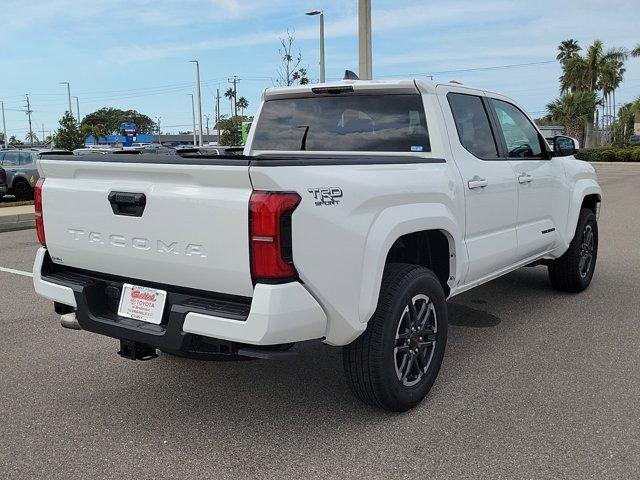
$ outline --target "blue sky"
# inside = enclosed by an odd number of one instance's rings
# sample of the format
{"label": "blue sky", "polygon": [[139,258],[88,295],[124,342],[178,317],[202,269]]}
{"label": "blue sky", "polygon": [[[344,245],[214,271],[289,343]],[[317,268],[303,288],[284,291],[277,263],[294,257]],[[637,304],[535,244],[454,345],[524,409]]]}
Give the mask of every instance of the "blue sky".
{"label": "blue sky", "polygon": [[[154,118],[161,117],[162,131],[190,130],[191,121],[190,93],[194,91],[194,67],[186,61],[196,57],[201,63],[203,113],[213,117],[215,89],[227,90],[229,76],[240,76],[239,95],[248,98],[250,115],[257,107],[262,89],[273,85],[277,70],[279,38],[291,29],[313,80],[318,78],[318,18],[304,16],[305,10],[324,9],[326,17],[327,80],[340,79],[346,67],[357,72],[357,0],[140,0],[136,2],[127,0],[2,0],[0,36],[0,99],[5,102],[8,135],[25,136],[28,129],[27,118],[23,110],[25,92],[30,94],[35,131],[53,131],[67,107],[66,89],[58,82],[71,81],[72,95],[79,95],[81,116],[104,106],[138,110]],[[519,101],[536,117],[544,113],[545,105],[557,95],[560,69],[554,61],[559,41],[575,37],[584,47],[598,37],[608,46],[631,47],[640,42],[637,26],[640,20],[637,0],[555,0],[551,1],[503,0],[373,0],[373,69],[375,79],[434,74],[437,79],[457,81],[505,93]],[[628,60],[625,81],[617,96],[618,104],[640,95],[640,58]],[[222,113],[229,113],[229,102],[222,99]],[[495,66],[534,65],[488,69]]]}

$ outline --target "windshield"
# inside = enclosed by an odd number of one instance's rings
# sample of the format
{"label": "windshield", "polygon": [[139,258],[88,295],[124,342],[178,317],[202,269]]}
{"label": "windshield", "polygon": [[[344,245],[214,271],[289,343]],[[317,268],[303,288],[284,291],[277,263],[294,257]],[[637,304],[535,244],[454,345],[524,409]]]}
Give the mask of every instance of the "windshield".
{"label": "windshield", "polygon": [[272,100],[265,102],[258,120],[252,145],[254,150],[309,151],[428,152],[430,148],[428,131],[421,96],[416,94],[356,95],[323,96]]}

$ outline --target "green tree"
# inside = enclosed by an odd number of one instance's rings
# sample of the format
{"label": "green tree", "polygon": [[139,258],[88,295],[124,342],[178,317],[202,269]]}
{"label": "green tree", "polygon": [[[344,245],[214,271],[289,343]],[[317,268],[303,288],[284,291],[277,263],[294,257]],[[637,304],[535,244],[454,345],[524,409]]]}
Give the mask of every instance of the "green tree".
{"label": "green tree", "polygon": [[640,57],[640,43],[639,43],[630,51],[631,56],[636,57]]}
{"label": "green tree", "polygon": [[69,112],[65,112],[64,116],[60,119],[59,123],[60,127],[55,134],[54,140],[57,148],[72,150],[80,148],[84,145],[84,137],[73,116]]}
{"label": "green tree", "polygon": [[577,92],[566,93],[554,101],[547,105],[548,117],[552,122],[565,126],[566,134],[579,140],[581,146],[584,146],[585,130],[586,124],[591,121],[593,113],[597,104],[597,98],[595,92],[575,91]]}
{"label": "green tree", "polygon": [[640,113],[640,97],[633,102],[625,104],[619,109],[616,121],[612,124],[612,144],[617,147],[624,147],[629,145],[629,141],[634,129],[634,122],[636,111]]}
{"label": "green tree", "polygon": [[228,88],[224,95],[227,99],[228,98],[231,104],[230,108],[230,116],[233,116],[234,114],[235,93],[235,92],[233,88]]}
{"label": "green tree", "polygon": [[9,137],[9,144],[14,146],[17,145],[23,145],[23,142],[18,139],[17,139],[15,135],[13,135]]}
{"label": "green tree", "polygon": [[570,59],[574,57],[581,49],[581,48],[577,41],[573,39],[569,39],[561,42],[558,48],[558,53],[556,59],[563,65]]}
{"label": "green tree", "polygon": [[101,124],[97,124],[93,125],[85,123],[80,125],[80,130],[84,138],[86,138],[89,136],[93,136],[94,140],[94,144],[99,144],[99,139],[102,137],[107,137],[108,133],[105,126]]}
{"label": "green tree", "polygon": [[277,71],[278,78],[276,80],[276,85],[281,86],[303,85],[309,83],[309,80],[306,68],[301,67],[302,59],[301,53],[299,50],[295,53],[293,47],[295,38],[289,30],[287,30],[287,38],[280,38],[281,46],[278,51],[281,60],[281,64]]}
{"label": "green tree", "polygon": [[244,97],[240,97],[237,101],[236,103],[236,107],[241,110],[241,117],[244,117],[244,111],[247,107],[248,109],[249,104],[248,100]]}
{"label": "green tree", "polygon": [[242,139],[241,132],[241,117],[233,117],[231,118],[225,118],[220,120],[221,136],[219,143],[220,145],[229,146],[239,145]]}
{"label": "green tree", "polygon": [[[589,121],[587,134],[589,146],[599,145],[600,138],[594,138],[591,134],[594,125],[598,126],[600,122],[597,105],[602,104],[603,122],[606,118],[606,127],[608,128],[614,115],[615,91],[622,81],[625,72],[624,63],[629,53],[623,48],[614,48],[606,50],[601,40],[595,40],[587,49],[583,55],[575,52],[562,63],[563,71],[560,81],[562,93],[575,92],[589,92],[602,95],[602,102],[597,102]],[[558,50],[564,49],[562,43]],[[568,42],[565,47],[569,48]]]}
{"label": "green tree", "polygon": [[27,133],[25,136],[25,141],[30,143],[31,144],[40,142],[39,141],[39,139],[35,132],[30,132],[32,133]]}
{"label": "green tree", "polygon": [[135,110],[125,110],[109,107],[104,107],[85,116],[82,121],[81,125],[88,125],[90,126],[103,125],[107,134],[119,134],[120,124],[126,122],[132,122],[136,124],[138,133],[152,133],[157,131],[157,126],[153,120],[148,116],[140,113]]}

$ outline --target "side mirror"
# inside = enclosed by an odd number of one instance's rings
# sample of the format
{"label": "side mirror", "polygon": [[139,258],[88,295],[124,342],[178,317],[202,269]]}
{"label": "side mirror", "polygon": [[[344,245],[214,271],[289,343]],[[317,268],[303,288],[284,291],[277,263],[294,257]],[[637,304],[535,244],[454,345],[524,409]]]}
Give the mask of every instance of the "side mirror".
{"label": "side mirror", "polygon": [[578,141],[570,137],[564,136],[555,136],[553,140],[553,144],[554,156],[562,157],[563,156],[569,156],[574,155],[577,151],[579,147]]}

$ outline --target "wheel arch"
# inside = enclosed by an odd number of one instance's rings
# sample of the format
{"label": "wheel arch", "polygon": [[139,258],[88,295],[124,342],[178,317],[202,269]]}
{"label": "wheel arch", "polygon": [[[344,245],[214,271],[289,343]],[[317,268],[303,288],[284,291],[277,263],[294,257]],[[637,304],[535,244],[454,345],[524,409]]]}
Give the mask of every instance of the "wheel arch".
{"label": "wheel arch", "polygon": [[18,184],[16,183],[23,182],[28,184],[31,188],[29,181],[26,177],[22,172],[18,172],[20,173],[16,173],[13,175],[11,188],[16,188],[14,187]]}
{"label": "wheel arch", "polygon": [[[366,323],[376,310],[385,265],[391,260],[406,263],[413,263],[431,268],[439,279],[447,296],[455,282],[461,275],[461,266],[464,262],[465,250],[461,243],[461,232],[452,212],[444,204],[414,204],[390,207],[381,212],[369,231],[364,252],[360,298],[358,311],[361,322]],[[420,251],[421,244],[433,249],[429,254]],[[446,249],[446,264],[440,255],[444,255]]]}
{"label": "wheel arch", "polygon": [[573,191],[568,218],[567,225],[564,234],[564,238],[567,247],[574,236],[580,212],[582,208],[588,208],[597,213],[599,208],[598,206],[602,201],[602,190],[595,180],[591,179],[581,179],[576,184]]}

